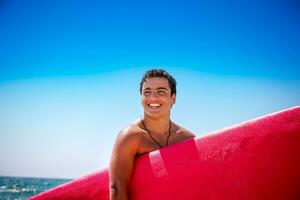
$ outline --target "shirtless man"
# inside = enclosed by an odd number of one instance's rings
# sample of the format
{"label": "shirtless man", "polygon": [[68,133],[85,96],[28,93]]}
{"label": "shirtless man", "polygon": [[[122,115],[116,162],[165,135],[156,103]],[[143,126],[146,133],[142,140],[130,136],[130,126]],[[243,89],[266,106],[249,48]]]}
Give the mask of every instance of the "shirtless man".
{"label": "shirtless man", "polygon": [[184,140],[188,138],[195,137],[195,135],[189,131],[181,127],[170,120],[170,113],[172,106],[176,101],[176,80],[164,70],[154,69],[146,72],[143,77],[140,84],[141,102],[144,110],[144,114],[142,118],[137,120],[128,127],[122,130],[118,135],[115,142],[109,166],[110,188],[110,200],[129,200],[130,196],[128,189],[128,185],[131,179],[135,158],[140,155],[147,153]]}

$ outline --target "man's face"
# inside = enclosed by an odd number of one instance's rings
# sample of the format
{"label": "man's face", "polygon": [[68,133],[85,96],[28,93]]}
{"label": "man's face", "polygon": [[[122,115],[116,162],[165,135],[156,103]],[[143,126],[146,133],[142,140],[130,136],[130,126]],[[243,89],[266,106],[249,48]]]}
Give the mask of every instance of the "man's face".
{"label": "man's face", "polygon": [[144,112],[148,115],[152,116],[153,117],[158,117],[162,115],[169,114],[171,107],[176,101],[176,94],[171,95],[171,89],[167,79],[159,77],[156,77],[152,78],[147,78],[142,87],[142,96],[141,103],[144,109]]}

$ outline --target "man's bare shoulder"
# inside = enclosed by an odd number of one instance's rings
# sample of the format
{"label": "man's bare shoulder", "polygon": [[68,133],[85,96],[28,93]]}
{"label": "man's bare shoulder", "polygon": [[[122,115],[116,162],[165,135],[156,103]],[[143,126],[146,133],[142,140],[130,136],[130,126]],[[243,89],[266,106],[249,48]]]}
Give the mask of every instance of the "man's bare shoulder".
{"label": "man's bare shoulder", "polygon": [[181,135],[185,138],[187,138],[185,139],[189,138],[195,137],[195,134],[188,130],[176,124],[175,123],[176,129],[176,133],[177,135]]}
{"label": "man's bare shoulder", "polygon": [[137,128],[136,129],[135,125],[129,125],[129,126],[121,130],[117,136],[115,142],[113,150],[112,157],[127,157],[136,156],[137,152],[138,153],[140,146],[140,139]]}
{"label": "man's bare shoulder", "polygon": [[124,141],[131,142],[139,142],[140,138],[141,130],[137,124],[135,123],[130,124],[128,127],[122,129],[119,133],[117,139]]}

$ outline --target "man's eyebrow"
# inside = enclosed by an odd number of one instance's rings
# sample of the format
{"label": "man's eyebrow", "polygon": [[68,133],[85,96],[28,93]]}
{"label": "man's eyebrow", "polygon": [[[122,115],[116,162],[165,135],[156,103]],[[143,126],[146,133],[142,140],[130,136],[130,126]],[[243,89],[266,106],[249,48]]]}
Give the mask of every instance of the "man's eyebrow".
{"label": "man's eyebrow", "polygon": [[156,90],[161,90],[159,89],[167,90],[167,88],[163,87],[160,87],[156,88]]}
{"label": "man's eyebrow", "polygon": [[148,87],[143,90],[143,91],[147,90],[151,90],[152,89]]}
{"label": "man's eyebrow", "polygon": [[[159,89],[168,90],[167,88],[163,87],[159,87],[157,88],[155,89],[157,90],[161,90]],[[143,91],[148,90],[152,90],[150,89],[152,88],[148,87],[143,90]]]}

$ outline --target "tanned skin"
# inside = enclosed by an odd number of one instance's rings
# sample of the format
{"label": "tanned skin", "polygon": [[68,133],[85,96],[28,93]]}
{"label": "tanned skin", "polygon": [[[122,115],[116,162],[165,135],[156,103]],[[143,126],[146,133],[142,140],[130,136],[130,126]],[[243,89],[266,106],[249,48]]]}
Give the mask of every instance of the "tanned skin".
{"label": "tanned skin", "polygon": [[[128,186],[131,179],[135,158],[140,155],[154,151],[160,148],[158,144],[154,142],[147,132],[140,119],[138,119],[128,127],[120,131],[117,137],[114,145],[109,167],[110,191],[110,200],[130,200],[130,195],[128,190]],[[170,113],[172,105],[176,103],[176,95],[175,93],[171,95],[171,89],[168,81],[166,78],[156,77],[151,78],[147,78],[143,85],[142,89],[141,104],[144,110],[144,114],[142,118],[147,129],[161,146],[165,146],[167,138],[169,134],[170,120]],[[169,138],[168,145],[170,145],[184,140],[190,138],[195,137],[195,135],[189,131],[172,122],[171,123],[171,134]]]}

